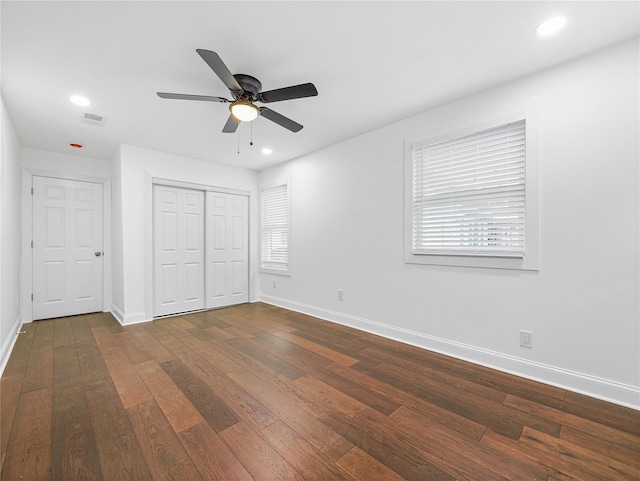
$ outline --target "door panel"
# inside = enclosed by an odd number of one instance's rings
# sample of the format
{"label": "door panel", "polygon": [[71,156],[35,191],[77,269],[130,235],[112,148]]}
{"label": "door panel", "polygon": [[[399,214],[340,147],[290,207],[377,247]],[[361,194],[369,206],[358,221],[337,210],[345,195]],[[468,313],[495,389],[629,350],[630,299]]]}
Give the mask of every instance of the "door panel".
{"label": "door panel", "polygon": [[102,311],[102,274],[103,270],[102,241],[102,184],[33,176],[33,320]]}
{"label": "door panel", "polygon": [[248,302],[248,197],[239,195],[211,192],[207,192],[206,198],[207,206],[207,258],[206,281],[207,289],[206,308],[213,308]]}
{"label": "door panel", "polygon": [[154,317],[201,309],[205,307],[204,296],[204,215],[205,201],[204,192],[195,190],[159,185],[154,185],[154,219]]}

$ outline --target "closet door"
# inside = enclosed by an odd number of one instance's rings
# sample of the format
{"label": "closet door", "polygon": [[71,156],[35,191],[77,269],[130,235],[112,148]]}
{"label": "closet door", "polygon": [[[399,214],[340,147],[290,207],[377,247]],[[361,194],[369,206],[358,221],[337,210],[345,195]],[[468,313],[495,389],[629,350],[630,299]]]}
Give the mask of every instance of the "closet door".
{"label": "closet door", "polygon": [[154,185],[153,195],[154,213],[153,223],[154,237],[154,317],[201,309],[205,308],[204,283],[205,197],[202,191],[159,185]]}
{"label": "closet door", "polygon": [[207,254],[206,283],[207,287],[206,308],[212,308],[226,306],[248,302],[249,298],[248,293],[248,197],[234,194],[207,192],[206,196],[207,208],[207,219],[206,224],[207,232],[206,249]]}

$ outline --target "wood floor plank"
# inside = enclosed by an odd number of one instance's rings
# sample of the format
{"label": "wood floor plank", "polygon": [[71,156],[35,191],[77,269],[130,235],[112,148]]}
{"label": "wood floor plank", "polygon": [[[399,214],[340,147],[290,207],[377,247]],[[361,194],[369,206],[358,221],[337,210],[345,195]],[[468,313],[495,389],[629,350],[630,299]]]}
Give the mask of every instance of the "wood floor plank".
{"label": "wood floor plank", "polygon": [[151,400],[146,403],[138,404],[127,409],[127,413],[129,417],[153,480],[158,481],[204,481],[188,454],[155,401]]}
{"label": "wood floor plank", "polygon": [[119,333],[114,336],[116,339],[120,347],[127,357],[132,365],[133,365],[148,361],[152,359],[152,357],[146,349],[146,347],[137,340],[133,335],[133,333],[124,331],[126,332]]}
{"label": "wood floor plank", "polygon": [[176,433],[198,424],[204,421],[203,417],[192,404],[186,395],[167,374],[155,361],[149,361],[136,365],[135,369],[142,380]]}
{"label": "wood floor plank", "polygon": [[223,400],[230,406],[239,417],[247,422],[253,429],[258,430],[270,425],[278,419],[271,411],[251,395],[205,359],[195,360],[191,367],[198,376]]}
{"label": "wood floor plank", "polygon": [[302,476],[305,481],[324,481],[328,480],[343,481],[354,481],[352,477],[330,459],[326,458],[301,436],[280,420],[261,430],[260,435],[278,452],[280,456]]}
{"label": "wood floor plank", "polygon": [[[529,479],[544,479],[548,473],[537,464],[529,462],[502,450],[494,450],[478,441],[459,436],[447,428],[420,413],[413,412],[407,408],[401,407],[389,417],[393,428],[423,450],[437,457],[446,463],[448,471],[454,473],[457,479],[498,479],[502,476],[508,478],[525,477]],[[367,412],[362,415],[368,415],[370,423],[385,422],[384,418],[371,412]],[[422,436],[426,432],[431,434],[428,436]]]}
{"label": "wood floor plank", "polygon": [[104,479],[123,481],[152,481],[153,479],[145,461],[128,416],[114,387],[110,384],[86,392],[87,399],[92,421],[102,472],[108,474]]}
{"label": "wood floor plank", "polygon": [[244,352],[233,347],[229,342],[234,340],[224,341],[220,341],[216,339],[207,343],[214,349],[235,362],[241,367],[251,372],[262,380],[270,379],[277,376],[278,373],[266,365]]}
{"label": "wood floor plank", "polygon": [[36,348],[53,346],[54,334],[54,320],[42,320],[36,322],[36,328],[33,340],[32,348]]}
{"label": "wood floor plank", "polygon": [[344,366],[350,366],[358,362],[358,360],[334,350],[329,347],[314,342],[299,336],[295,335],[295,333],[281,332],[274,333],[274,335],[288,341],[296,344],[306,349],[316,353],[324,357],[332,360]]}
{"label": "wood floor plank", "polygon": [[354,369],[349,369],[339,365],[331,365],[330,369],[346,379],[395,400],[402,405],[416,412],[419,412],[437,422],[459,433],[474,439],[479,440],[486,430],[485,426],[416,396]]}
{"label": "wood floor plank", "polygon": [[272,353],[280,359],[293,364],[308,374],[323,375],[325,367],[333,362],[332,360],[300,346],[294,343],[289,342],[279,337],[265,332],[260,334],[255,338],[246,341]]}
{"label": "wood floor plank", "polygon": [[152,395],[134,368],[121,350],[103,356],[107,367],[117,390],[125,408],[125,409],[138,404],[144,403],[152,399]]}
{"label": "wood floor plank", "polygon": [[181,339],[181,341],[195,352],[201,357],[209,362],[222,372],[227,373],[241,368],[241,365],[239,364],[231,358],[219,351],[217,348],[220,344],[210,345],[194,337],[189,337]]}
{"label": "wood floor plank", "polygon": [[305,481],[278,453],[247,424],[242,421],[220,433],[226,444],[256,481]]}
{"label": "wood floor plank", "polygon": [[528,427],[524,427],[520,443],[544,453],[545,459],[553,459],[552,464],[566,465],[569,460],[578,477],[582,475],[583,471],[592,473],[604,480],[608,479],[613,480],[640,479],[640,470],[607,457],[560,439],[542,433]]}
{"label": "wood floor plank", "polygon": [[75,342],[89,341],[93,339],[93,334],[88,322],[87,316],[74,316],[71,320],[72,331],[73,331]]}
{"label": "wood floor plank", "polygon": [[78,361],[80,369],[80,373],[85,390],[93,389],[112,382],[108,369],[97,344],[93,342],[84,341],[79,343],[75,344]]}
{"label": "wood floor plank", "polygon": [[56,347],[72,344],[75,342],[71,325],[71,320],[68,318],[62,318],[56,320],[54,324],[54,342],[53,346]]}
{"label": "wood floor plank", "polygon": [[397,401],[343,377],[333,372],[325,375],[321,378],[322,382],[350,397],[357,400],[365,405],[374,409],[386,415],[390,415],[402,405]]}
{"label": "wood floor plank", "polygon": [[52,388],[48,387],[37,391],[28,392],[21,395],[9,441],[5,458],[0,475],[1,480],[51,481],[52,406]]}
{"label": "wood floor plank", "polygon": [[[494,430],[513,439],[518,439],[526,422],[523,415],[516,410],[505,406],[501,403],[480,397],[462,397],[449,387],[425,383],[421,377],[417,377],[409,370],[385,362],[377,366],[373,366],[363,363],[356,364],[353,368],[401,389],[411,393],[430,402]],[[559,434],[559,425],[540,419],[536,423],[536,427],[540,427],[549,432]]]}
{"label": "wood floor plank", "polygon": [[505,453],[509,453],[513,457],[518,457],[523,462],[528,461],[537,465],[548,473],[548,477],[564,481],[604,481],[602,477],[586,470],[566,460],[545,453],[526,443],[524,444],[519,441],[501,435],[489,429],[483,437],[481,442],[495,450],[501,450]]}
{"label": "wood floor plank", "polygon": [[276,373],[281,374],[292,380],[302,376],[306,373],[289,362],[282,360],[266,349],[260,347],[246,340],[238,339],[232,339],[224,342],[230,345],[235,349],[253,358],[262,364],[269,367]]}
{"label": "wood floor plank", "polygon": [[261,380],[249,372],[242,370],[229,373],[229,376],[245,390],[267,407],[271,412],[285,422],[321,452],[333,459],[337,459],[353,447],[353,444],[318,420],[296,404],[292,404],[288,398],[278,390],[274,388],[273,383]]}
{"label": "wood floor plank", "polygon": [[527,400],[515,396],[509,395],[505,400],[504,404],[519,410],[537,415],[553,421],[564,426],[570,427],[588,434],[592,434],[605,441],[627,447],[640,453],[640,437],[632,435],[627,432],[565,412]]}
{"label": "wood floor plank", "polygon": [[177,357],[170,351],[149,332],[147,331],[138,331],[131,334],[135,339],[144,346],[147,351],[158,364],[175,359]]}
{"label": "wood floor plank", "polygon": [[52,385],[53,377],[53,345],[32,349],[30,354],[23,380],[22,392],[27,392],[41,389]]}
{"label": "wood floor plank", "polygon": [[206,383],[193,373],[194,372],[178,360],[164,362],[161,367],[179,388],[194,407],[198,410],[200,414],[216,432],[221,431],[234,424],[240,421],[239,417],[227,403],[213,392]]}
{"label": "wood floor plank", "polygon": [[86,386],[83,382],[76,344],[57,347],[54,350],[54,365],[62,369],[54,371],[52,394],[53,403],[52,408],[52,437],[54,441],[51,446],[51,474],[53,480],[61,479],[78,480],[83,479],[102,480],[100,464],[91,418],[85,394]]}
{"label": "wood floor plank", "polygon": [[552,406],[567,412],[619,430],[625,431],[635,436],[640,435],[640,417],[637,410],[573,392],[567,391],[564,402]]}
{"label": "wood floor plank", "polygon": [[335,462],[339,466],[357,480],[378,481],[406,481],[405,479],[377,460],[358,447],[354,447],[342,457]]}
{"label": "wood floor plank", "polygon": [[22,384],[22,375],[3,377],[0,383],[0,473],[4,460],[4,455],[6,452],[20,396]]}
{"label": "wood floor plank", "polygon": [[608,458],[613,459],[633,467],[640,469],[640,450],[636,447],[633,442],[628,445],[611,442],[598,436],[597,434],[588,434],[568,426],[562,426],[559,438],[573,444],[595,452]]}
{"label": "wood floor plank", "polygon": [[99,326],[91,329],[93,337],[99,348],[103,356],[114,354],[119,354],[122,350],[114,334],[112,333],[107,326]]}
{"label": "wood floor plank", "polygon": [[290,393],[292,397],[300,399],[301,401],[300,405],[308,408],[310,413],[316,416],[320,416],[327,412],[341,412],[348,416],[353,416],[365,409],[366,405],[336,389],[320,380],[307,375],[292,381],[280,377],[273,380],[279,383],[283,386],[283,391]]}
{"label": "wood floor plank", "polygon": [[215,433],[208,423],[203,422],[179,433],[178,436],[187,452],[204,479],[214,481],[254,481],[254,479],[229,449],[217,433]]}
{"label": "wood floor plank", "polygon": [[364,425],[353,419],[333,412],[324,414],[319,420],[324,423],[374,458],[409,481],[422,481],[426,480],[443,481],[455,481],[454,477],[446,473],[426,460],[415,447],[399,442],[378,429],[368,425]]}

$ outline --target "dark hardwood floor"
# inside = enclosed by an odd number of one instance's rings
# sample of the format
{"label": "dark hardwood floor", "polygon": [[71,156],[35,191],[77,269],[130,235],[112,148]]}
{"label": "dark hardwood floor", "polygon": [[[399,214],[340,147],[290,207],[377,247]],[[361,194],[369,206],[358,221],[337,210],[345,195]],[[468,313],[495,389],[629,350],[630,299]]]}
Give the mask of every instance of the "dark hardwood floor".
{"label": "dark hardwood floor", "polygon": [[279,308],[259,303],[159,320],[122,328],[110,314],[94,314],[25,324],[1,380],[1,481],[146,480],[311,481],[548,480],[640,480],[640,412],[502,373]]}

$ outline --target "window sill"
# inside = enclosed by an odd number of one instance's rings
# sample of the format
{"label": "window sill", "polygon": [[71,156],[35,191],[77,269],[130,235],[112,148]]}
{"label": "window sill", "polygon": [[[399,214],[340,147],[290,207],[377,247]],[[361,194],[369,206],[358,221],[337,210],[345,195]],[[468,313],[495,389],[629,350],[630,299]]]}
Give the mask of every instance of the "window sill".
{"label": "window sill", "polygon": [[463,267],[479,268],[502,269],[516,270],[539,271],[537,259],[527,258],[490,257],[486,256],[469,256],[435,255],[431,254],[419,255],[409,253],[405,258],[405,264],[412,264]]}

